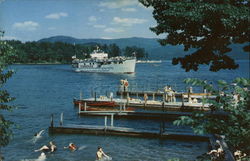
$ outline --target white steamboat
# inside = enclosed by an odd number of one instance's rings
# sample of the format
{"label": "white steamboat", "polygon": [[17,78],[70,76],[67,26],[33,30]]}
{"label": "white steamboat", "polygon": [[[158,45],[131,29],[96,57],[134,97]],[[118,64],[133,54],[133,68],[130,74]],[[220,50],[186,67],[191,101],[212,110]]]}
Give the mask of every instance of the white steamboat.
{"label": "white steamboat", "polygon": [[135,71],[136,59],[135,55],[134,57],[127,57],[121,56],[108,58],[108,54],[104,52],[97,47],[97,49],[93,51],[90,55],[90,58],[84,59],[77,59],[76,56],[73,56],[72,66],[76,72],[89,72],[108,73],[134,73]]}

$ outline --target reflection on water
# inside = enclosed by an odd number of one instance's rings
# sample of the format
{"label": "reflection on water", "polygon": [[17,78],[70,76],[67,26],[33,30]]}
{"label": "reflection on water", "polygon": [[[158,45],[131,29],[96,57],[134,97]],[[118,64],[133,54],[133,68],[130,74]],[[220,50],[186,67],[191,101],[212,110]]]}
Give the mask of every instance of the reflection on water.
{"label": "reflection on water", "polygon": [[[104,151],[107,155],[112,156],[112,160],[118,161],[143,160],[143,161],[166,160],[170,158],[179,158],[185,160],[192,160],[208,150],[208,143],[204,142],[165,140],[107,136],[75,135],[48,135],[47,130],[50,123],[50,115],[55,113],[55,123],[59,124],[60,113],[64,112],[64,123],[69,124],[83,124],[104,125],[104,118],[80,117],[76,114],[77,110],[73,108],[72,101],[74,97],[78,97],[81,90],[84,98],[91,97],[91,91],[96,91],[98,96],[106,94],[106,91],[116,93],[120,79],[128,79],[131,85],[137,86],[137,89],[143,90],[153,88],[161,88],[165,85],[170,84],[178,91],[182,91],[186,89],[186,85],[181,81],[189,77],[206,79],[213,82],[220,78],[228,81],[236,77],[249,77],[249,62],[241,62],[241,68],[234,71],[226,70],[215,73],[207,72],[207,67],[202,67],[199,72],[192,72],[186,73],[177,66],[172,66],[170,62],[164,62],[155,66],[151,64],[137,64],[136,70],[136,74],[108,74],[86,73],[76,73],[71,71],[70,65],[16,65],[12,67],[17,69],[17,73],[11,78],[5,87],[16,99],[14,103],[21,107],[10,112],[4,112],[5,117],[15,122],[19,126],[14,131],[14,137],[10,144],[2,150],[7,161],[13,161],[32,158],[38,158],[40,154],[33,151],[46,144],[50,141],[54,141],[59,149],[53,154],[46,154],[46,161],[77,161],[81,160],[90,161],[94,161],[96,152],[98,146],[102,146]],[[159,128],[159,122],[150,120],[131,120],[121,119],[114,122],[114,126],[132,127],[148,129],[155,129]],[[70,142],[73,142],[81,148],[74,152],[69,151],[62,148]],[[29,141],[35,133],[41,131],[42,128],[46,131],[35,142]],[[168,129],[183,131],[188,131],[191,129],[180,127],[177,128],[170,123],[165,124]]]}

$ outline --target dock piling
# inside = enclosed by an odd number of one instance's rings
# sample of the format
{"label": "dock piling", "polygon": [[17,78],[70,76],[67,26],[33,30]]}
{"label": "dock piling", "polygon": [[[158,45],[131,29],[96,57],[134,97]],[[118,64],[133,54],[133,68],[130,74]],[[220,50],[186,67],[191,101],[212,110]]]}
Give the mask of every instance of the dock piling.
{"label": "dock piling", "polygon": [[114,115],[115,114],[111,114],[111,127],[113,127]]}
{"label": "dock piling", "polygon": [[104,125],[106,129],[107,126],[107,116],[105,116],[104,121]]}
{"label": "dock piling", "polygon": [[60,122],[60,126],[64,125],[63,124],[63,113],[61,113]]}
{"label": "dock piling", "polygon": [[96,92],[94,92],[95,102],[97,100],[97,96]]}
{"label": "dock piling", "polygon": [[84,111],[87,111],[87,105],[85,101],[84,104]]}
{"label": "dock piling", "polygon": [[79,95],[81,101],[82,99],[82,90],[80,90],[80,97]]}
{"label": "dock piling", "polygon": [[54,118],[52,117],[54,117],[52,113],[51,116],[51,123],[50,127],[53,128],[54,126]]}
{"label": "dock piling", "polygon": [[81,100],[79,103],[78,110],[79,115],[81,112]]}

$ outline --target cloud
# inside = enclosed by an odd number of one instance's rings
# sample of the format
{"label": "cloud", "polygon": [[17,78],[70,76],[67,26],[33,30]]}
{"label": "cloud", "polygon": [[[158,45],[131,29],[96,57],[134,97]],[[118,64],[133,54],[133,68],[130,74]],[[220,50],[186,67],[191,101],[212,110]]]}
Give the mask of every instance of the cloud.
{"label": "cloud", "polygon": [[95,16],[91,16],[87,19],[91,22],[93,22],[97,21],[97,18]]}
{"label": "cloud", "polygon": [[118,24],[120,24],[124,26],[131,26],[135,24],[141,24],[147,22],[147,20],[145,19],[131,18],[126,18],[114,17],[113,19],[113,23]]}
{"label": "cloud", "polygon": [[104,32],[115,33],[125,32],[123,31],[125,30],[118,28],[108,28],[104,29]]}
{"label": "cloud", "polygon": [[107,26],[105,25],[100,25],[96,24],[98,25],[93,25],[94,28],[105,28]]}
{"label": "cloud", "polygon": [[17,22],[13,24],[13,28],[21,30],[33,31],[37,29],[39,26],[40,25],[36,22],[32,21],[25,21],[23,22]]}
{"label": "cloud", "polygon": [[133,12],[138,11],[134,8],[122,8],[121,10],[124,12]]}
{"label": "cloud", "polygon": [[67,17],[68,15],[68,13],[62,12],[58,13],[52,13],[48,15],[45,16],[45,18],[50,19],[60,19],[62,17]]}
{"label": "cloud", "polygon": [[138,4],[137,0],[108,0],[110,1],[102,2],[100,3],[99,6],[104,7],[111,9],[120,8],[130,6],[137,4]]}

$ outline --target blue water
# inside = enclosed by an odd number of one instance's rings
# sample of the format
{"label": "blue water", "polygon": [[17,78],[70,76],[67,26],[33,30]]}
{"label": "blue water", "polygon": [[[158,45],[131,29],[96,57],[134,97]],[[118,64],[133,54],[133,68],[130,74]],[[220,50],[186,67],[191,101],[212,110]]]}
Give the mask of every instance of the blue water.
{"label": "blue water", "polygon": [[[17,126],[13,129],[14,134],[13,138],[9,145],[1,150],[7,161],[16,161],[26,159],[36,159],[41,154],[33,151],[52,140],[58,145],[58,151],[54,154],[47,155],[47,160],[70,161],[91,161],[95,160],[95,153],[98,145],[102,146],[104,151],[115,160],[128,161],[132,160],[135,161],[154,161],[165,160],[178,157],[184,160],[194,160],[197,156],[202,154],[208,150],[208,142],[200,142],[169,140],[149,139],[112,136],[70,135],[48,135],[48,128],[50,121],[50,115],[55,113],[55,123],[58,124],[61,111],[64,113],[64,124],[84,124],[103,125],[105,119],[101,118],[78,117],[77,110],[73,108],[72,99],[79,96],[81,90],[84,97],[91,97],[91,91],[97,91],[97,95],[104,95],[108,92],[115,92],[118,87],[120,79],[128,79],[133,89],[144,90],[154,90],[159,89],[168,84],[178,91],[185,91],[187,86],[183,83],[183,79],[191,77],[205,79],[212,82],[221,79],[229,81],[237,77],[249,77],[249,61],[240,61],[240,68],[234,71],[226,70],[214,73],[208,71],[207,67],[202,67],[199,72],[185,72],[178,66],[172,66],[170,61],[159,64],[137,64],[135,74],[107,74],[85,73],[76,73],[72,71],[70,65],[15,65],[11,67],[16,70],[16,74],[9,80],[5,87],[16,99],[14,103],[19,107],[11,112],[4,112],[6,118],[15,122]],[[155,129],[159,129],[159,123],[151,120],[130,120],[122,119],[120,120],[115,120],[114,125],[119,126]],[[73,142],[79,146],[83,146],[81,151],[71,152],[63,149],[69,142]],[[46,129],[43,137],[34,144],[31,140],[33,135],[42,129]],[[171,123],[167,123],[167,128],[175,128]]]}

